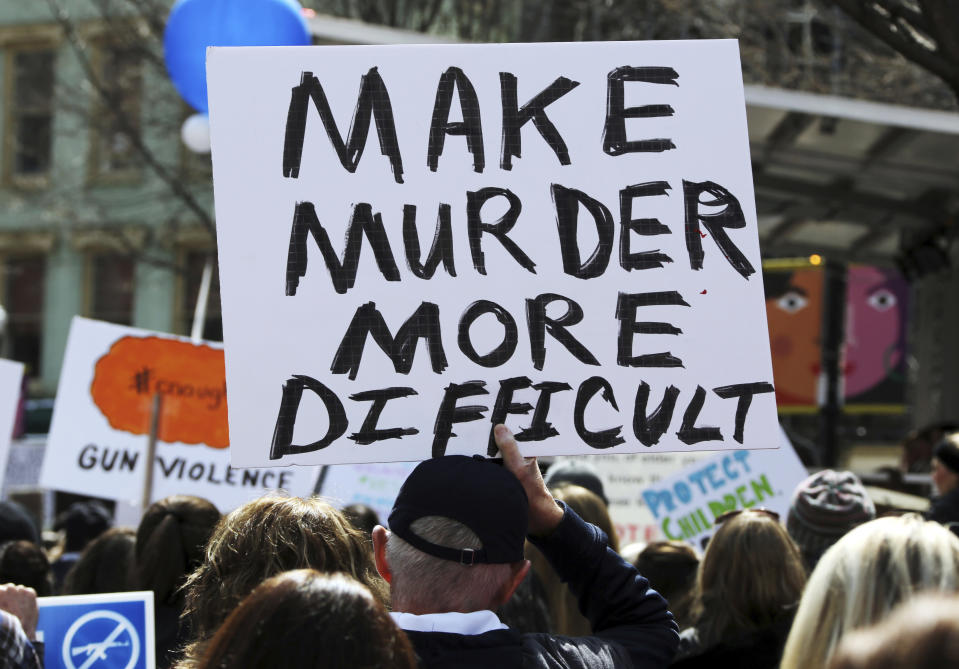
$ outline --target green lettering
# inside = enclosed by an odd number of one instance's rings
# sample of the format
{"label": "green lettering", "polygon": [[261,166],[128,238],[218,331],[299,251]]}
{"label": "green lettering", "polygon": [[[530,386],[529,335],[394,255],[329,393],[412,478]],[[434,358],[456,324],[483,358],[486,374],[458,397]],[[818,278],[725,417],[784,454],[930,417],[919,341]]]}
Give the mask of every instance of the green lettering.
{"label": "green lettering", "polygon": [[683,533],[683,538],[694,536],[697,532],[694,531],[691,526],[689,517],[682,517],[678,521],[679,526]]}
{"label": "green lettering", "polygon": [[676,541],[682,540],[684,538],[681,536],[675,536],[670,532],[669,528],[669,524],[671,519],[669,517],[665,517],[662,522],[661,527],[664,534],[668,539]]}
{"label": "green lettering", "polygon": [[[736,508],[735,498],[730,495],[726,495],[723,502],[719,501],[712,501],[708,502],[708,506],[713,518],[717,518],[721,515]],[[733,504],[727,504],[731,500]]]}
{"label": "green lettering", "polygon": [[756,502],[745,497],[744,496],[747,490],[747,485],[738,486],[738,487],[734,490],[741,504],[742,508],[749,508],[757,504]]}
{"label": "green lettering", "polygon": [[753,493],[758,499],[759,503],[765,498],[775,496],[772,487],[765,474],[760,477],[758,481],[754,480],[750,482]]}

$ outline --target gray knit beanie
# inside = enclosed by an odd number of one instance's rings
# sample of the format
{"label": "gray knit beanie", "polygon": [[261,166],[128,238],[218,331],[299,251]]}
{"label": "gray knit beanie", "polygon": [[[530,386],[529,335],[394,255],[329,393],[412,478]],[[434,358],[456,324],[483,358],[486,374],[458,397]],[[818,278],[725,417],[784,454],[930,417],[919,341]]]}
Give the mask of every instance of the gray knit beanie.
{"label": "gray knit beanie", "polygon": [[811,570],[825,551],[848,531],[859,525],[875,518],[876,514],[875,507],[858,477],[853,472],[824,470],[811,476],[799,484],[794,493],[787,519],[787,531],[800,547],[807,566]]}

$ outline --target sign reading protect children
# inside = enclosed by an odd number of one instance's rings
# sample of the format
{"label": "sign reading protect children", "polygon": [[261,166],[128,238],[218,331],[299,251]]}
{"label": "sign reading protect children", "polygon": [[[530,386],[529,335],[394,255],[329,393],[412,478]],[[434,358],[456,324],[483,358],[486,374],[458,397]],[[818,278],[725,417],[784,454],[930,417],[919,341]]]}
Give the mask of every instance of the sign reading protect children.
{"label": "sign reading protect children", "polygon": [[706,542],[717,530],[717,520],[727,512],[750,508],[764,508],[776,513],[785,522],[795,489],[809,475],[781,426],[778,430],[779,450],[760,450],[719,453],[700,460],[668,478],[637,492],[660,530],[658,539],[685,540],[701,550]]}
{"label": "sign reading protect children", "polygon": [[450,453],[495,452],[490,427],[510,423],[531,455],[768,448],[762,437],[777,429],[739,55],[735,41],[385,47],[215,48],[207,52],[232,461],[238,466],[415,460]]}

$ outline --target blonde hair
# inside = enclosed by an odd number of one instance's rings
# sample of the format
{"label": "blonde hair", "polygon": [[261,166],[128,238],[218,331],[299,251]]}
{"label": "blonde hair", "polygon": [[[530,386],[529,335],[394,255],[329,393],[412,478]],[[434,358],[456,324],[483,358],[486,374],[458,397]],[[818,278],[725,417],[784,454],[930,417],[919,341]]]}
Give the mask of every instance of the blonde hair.
{"label": "blonde hair", "polygon": [[805,567],[798,547],[778,520],[763,512],[747,509],[723,523],[710,540],[698,570],[692,615],[701,646],[705,648],[726,640],[765,628],[781,619],[793,609],[801,597],[806,580]]}
{"label": "blonde hair", "polygon": [[910,514],[902,517],[887,517],[868,522],[849,532],[826,552],[810,577],[785,646],[781,669],[799,669],[825,665],[846,632],[881,622],[896,605],[923,590],[954,592],[959,588],[959,539],[940,524]]}
{"label": "blonde hair", "polygon": [[569,483],[562,483],[550,489],[554,498],[565,503],[584,520],[599,527],[607,534],[608,544],[615,552],[619,553],[619,539],[614,526],[607,506],[597,494],[584,487]]}

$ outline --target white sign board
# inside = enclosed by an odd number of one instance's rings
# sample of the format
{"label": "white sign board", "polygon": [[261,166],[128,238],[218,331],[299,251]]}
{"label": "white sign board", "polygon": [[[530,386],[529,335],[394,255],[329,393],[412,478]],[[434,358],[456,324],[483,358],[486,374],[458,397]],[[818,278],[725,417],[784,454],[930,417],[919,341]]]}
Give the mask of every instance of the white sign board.
{"label": "white sign board", "polygon": [[589,466],[596,470],[603,484],[605,495],[608,501],[608,509],[621,546],[637,542],[648,543],[662,538],[661,530],[642,497],[642,490],[672,476],[677,472],[710,455],[708,452],[693,452],[687,453],[662,452],[583,456],[572,456],[556,460],[567,460],[588,459]]}
{"label": "white sign board", "polygon": [[10,452],[11,443],[21,396],[24,367],[23,363],[0,359],[0,482],[4,479]]}
{"label": "white sign board", "polygon": [[759,436],[777,428],[739,54],[736,41],[209,49],[207,59],[219,257],[234,464],[241,466],[419,460],[440,454],[488,452],[493,424],[507,422],[537,455],[760,448]]}
{"label": "white sign board", "polygon": [[684,540],[701,549],[716,530],[715,519],[724,513],[737,509],[757,507],[767,508],[779,514],[781,521],[785,523],[794,490],[808,476],[808,472],[796,454],[786,434],[779,428],[781,447],[777,450],[743,450],[721,453],[702,459],[671,477],[639,491],[661,534],[657,539]]}
{"label": "white sign board", "polygon": [[230,468],[223,352],[216,344],[195,343],[183,338],[75,317],[70,331],[40,479],[42,487],[119,500],[140,500],[144,483],[144,468],[154,395],[161,395],[152,496],[154,500],[174,494],[189,494],[207,498],[224,512],[271,489],[281,488],[297,495],[310,495],[316,478],[315,468],[299,469],[234,470]]}

